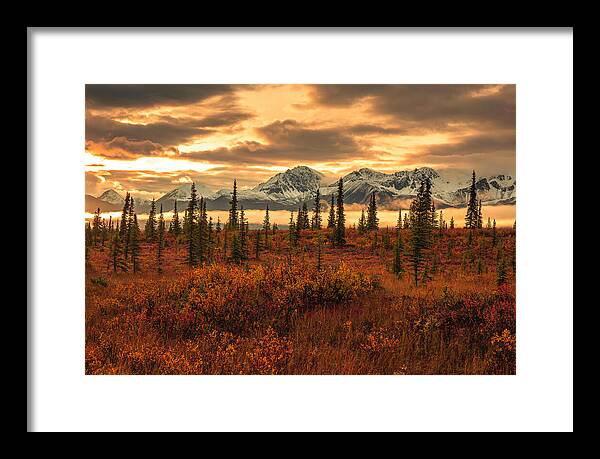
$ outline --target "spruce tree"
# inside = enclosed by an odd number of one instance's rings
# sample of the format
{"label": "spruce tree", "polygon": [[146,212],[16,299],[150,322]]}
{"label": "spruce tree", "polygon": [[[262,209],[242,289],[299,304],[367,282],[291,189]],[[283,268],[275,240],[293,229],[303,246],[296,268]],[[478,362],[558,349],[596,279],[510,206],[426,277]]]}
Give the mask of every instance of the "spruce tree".
{"label": "spruce tree", "polygon": [[506,264],[502,248],[501,248],[499,252],[497,263],[497,285],[500,286],[507,283],[507,277]]}
{"label": "spruce tree", "polygon": [[423,275],[422,279],[426,280],[428,276],[426,270],[423,266],[424,261],[431,244],[432,218],[431,213],[431,182],[427,177],[421,184],[418,190],[417,195],[411,204],[410,213],[411,219],[410,223],[411,235],[411,261],[415,286],[418,286],[418,277],[419,271],[423,271]]}
{"label": "spruce tree", "polygon": [[437,218],[437,216],[434,203],[432,198],[430,206],[430,211],[431,227],[432,229],[436,228],[438,223]]}
{"label": "spruce tree", "polygon": [[238,225],[239,223],[239,239],[241,255],[242,260],[248,260],[248,227],[245,217],[243,205],[240,210],[239,220]]}
{"label": "spruce tree", "polygon": [[129,213],[127,219],[127,243],[124,248],[124,257],[126,261],[131,253],[131,245],[133,237],[134,227],[134,219],[135,211],[134,200],[132,196],[129,205]]}
{"label": "spruce tree", "polygon": [[131,223],[130,230],[130,249],[132,265],[133,272],[135,273],[140,271],[140,262],[139,258],[140,250],[139,241],[140,235],[140,231],[137,219],[137,215],[133,212],[133,219]]}
{"label": "spruce tree", "polygon": [[304,221],[302,208],[299,208],[295,226],[296,236],[295,234],[296,242],[297,244],[299,240],[300,242],[301,235],[301,231],[303,228],[303,221]]}
{"label": "spruce tree", "polygon": [[480,199],[478,203],[477,220],[477,228],[481,229],[483,226],[482,219],[483,221],[482,212],[482,202]]}
{"label": "spruce tree", "polygon": [[497,243],[497,234],[496,225],[496,221],[494,218],[492,226],[492,246],[494,246],[495,247]]}
{"label": "spruce tree", "polygon": [[146,221],[144,233],[147,241],[150,242],[156,242],[156,224],[157,226],[156,219],[156,205],[153,197],[151,204],[150,210],[148,216],[148,220]]}
{"label": "spruce tree", "polygon": [[486,228],[487,230],[491,230],[492,228],[491,218],[489,216],[488,218]]}
{"label": "spruce tree", "polygon": [[311,226],[313,230],[320,230],[322,226],[321,210],[320,197],[320,191],[318,187],[315,194],[315,198],[313,206],[313,214]]}
{"label": "spruce tree", "polygon": [[454,229],[455,225],[454,224],[454,220],[453,216],[451,216],[450,223],[450,229]]}
{"label": "spruce tree", "polygon": [[232,241],[231,243],[232,247],[231,252],[231,260],[233,263],[240,264],[243,259],[240,237],[238,232],[234,232],[232,237]]}
{"label": "spruce tree", "polygon": [[157,232],[156,236],[157,242],[157,271],[160,275],[163,271],[162,267],[163,263],[163,251],[165,239],[165,223],[163,214],[162,203],[160,207],[160,212],[157,227]]}
{"label": "spruce tree", "polygon": [[186,237],[187,241],[187,262],[190,267],[195,267],[197,264],[197,249],[196,220],[197,216],[198,202],[195,185],[192,182],[190,199],[188,205],[185,215],[184,227],[187,227]]}
{"label": "spruce tree", "polygon": [[409,212],[407,215],[405,212],[404,219],[404,229],[409,229],[410,227],[410,223]]}
{"label": "spruce tree", "polygon": [[367,221],[365,217],[364,209],[362,209],[361,212],[361,216],[358,223],[357,230],[360,235],[364,234],[367,228]]}
{"label": "spruce tree", "polygon": [[398,233],[398,236],[394,245],[394,255],[392,268],[392,272],[399,278],[403,272],[402,259],[401,252],[402,254],[402,242],[400,233]]}
{"label": "spruce tree", "polygon": [[[112,243],[111,252],[111,256],[113,268],[114,273],[118,271],[116,270],[127,271],[128,269],[127,265],[123,258],[123,250],[119,232],[117,231],[114,236]],[[123,224],[120,225],[123,227]]]}
{"label": "spruce tree", "polygon": [[262,229],[264,232],[264,246],[266,250],[270,250],[269,235],[271,228],[269,210],[268,204],[267,204],[263,221]]}
{"label": "spruce tree", "polygon": [[122,212],[119,229],[119,238],[121,245],[127,240],[128,230],[127,222],[129,214],[130,202],[131,197],[128,191],[126,195]]}
{"label": "spruce tree", "polygon": [[174,203],[173,215],[172,218],[169,231],[176,239],[181,235],[182,231],[181,224],[179,218],[177,206],[177,200],[175,200]]}
{"label": "spruce tree", "polygon": [[471,229],[476,228],[478,223],[478,206],[476,186],[476,179],[475,172],[473,169],[472,176],[472,181],[469,192],[469,197],[466,216],[465,219],[465,227]]}
{"label": "spruce tree", "polygon": [[344,203],[344,199],[343,178],[340,178],[338,183],[337,204],[337,210],[335,218],[336,219],[335,236],[335,244],[339,246],[343,246],[346,242],[345,237],[345,220]]}
{"label": "spruce tree", "polygon": [[92,222],[92,227],[91,231],[92,237],[92,243],[95,247],[97,245],[100,239],[101,227],[101,212],[100,208],[97,208],[97,210],[94,214],[94,216]]}
{"label": "spruce tree", "polygon": [[290,215],[290,219],[288,229],[288,240],[290,248],[296,246],[297,239],[297,233],[296,226],[294,222],[294,215],[293,210]]}
{"label": "spruce tree", "polygon": [[402,216],[402,211],[403,210],[399,209],[398,219],[396,225],[396,231],[397,237],[400,235],[402,227],[403,227]]}
{"label": "spruce tree", "polygon": [[311,228],[311,224],[310,220],[309,215],[307,204],[308,203],[304,202],[302,207],[303,217],[302,225],[302,229],[309,229]]}
{"label": "spruce tree", "polygon": [[327,227],[328,228],[334,228],[336,227],[335,208],[334,197],[332,193],[328,220]]}
{"label": "spruce tree", "polygon": [[85,260],[86,266],[89,262],[89,253],[90,247],[92,244],[92,232],[90,222],[87,222],[85,226]]}
{"label": "spruce tree", "polygon": [[367,219],[366,228],[368,231],[377,230],[378,228],[378,224],[379,220],[377,216],[377,209],[376,196],[375,192],[371,193],[369,204],[367,210]]}
{"label": "spruce tree", "polygon": [[238,229],[238,210],[237,205],[238,207],[237,190],[237,183],[235,179],[234,180],[232,198],[230,202],[229,218],[228,225],[229,229],[234,230]]}
{"label": "spruce tree", "polygon": [[225,226],[223,232],[223,259],[226,259],[228,256],[228,231],[227,226]]}
{"label": "spruce tree", "polygon": [[214,260],[215,237],[215,232],[212,217],[209,217],[208,224],[208,232],[207,230],[208,236],[207,257],[207,261],[212,263]]}
{"label": "spruce tree", "polygon": [[196,231],[197,259],[198,263],[202,265],[206,262],[209,242],[208,227],[208,222],[206,208],[206,200],[201,196],[198,206],[198,218]]}

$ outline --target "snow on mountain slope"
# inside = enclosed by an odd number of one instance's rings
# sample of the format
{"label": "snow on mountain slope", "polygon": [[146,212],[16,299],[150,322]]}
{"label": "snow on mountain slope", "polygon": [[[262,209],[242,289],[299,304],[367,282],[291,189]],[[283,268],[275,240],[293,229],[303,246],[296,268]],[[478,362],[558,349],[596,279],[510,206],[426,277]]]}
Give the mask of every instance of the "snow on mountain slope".
{"label": "snow on mountain slope", "polygon": [[[159,211],[161,204],[164,212],[173,210],[175,201],[177,201],[178,210],[183,210],[187,206],[187,202],[190,200],[192,183],[186,183],[168,192],[156,200],[156,207]],[[207,198],[213,194],[213,191],[205,185],[199,183],[195,183],[196,193],[198,198],[203,197]]]}
{"label": "snow on mountain slope", "polygon": [[275,201],[294,204],[308,200],[313,195],[320,183],[324,175],[306,166],[297,166],[282,173],[277,174],[264,183],[260,184],[250,191],[260,193]]}
{"label": "snow on mountain slope", "polygon": [[[386,174],[368,169],[362,169],[350,173],[343,178],[345,195],[345,202],[363,204],[367,202],[371,193],[375,192],[380,202],[386,203],[399,199],[411,198],[416,195],[421,182],[428,177],[431,181],[434,199],[442,206],[464,206],[467,202],[471,177],[467,173],[450,170],[438,172],[428,167],[422,167],[409,171],[401,171],[390,174]],[[509,175],[497,175],[487,178],[481,178],[476,183],[479,198],[485,203],[491,204],[516,200],[516,181]],[[336,193],[338,184],[337,182],[327,187],[322,188],[320,193],[324,196],[329,196]]]}
{"label": "snow on mountain slope", "polygon": [[[381,205],[393,205],[396,200],[412,199],[416,194],[421,182],[427,178],[431,179],[433,196],[438,207],[461,207],[467,205],[471,176],[467,171],[447,170],[437,171],[427,166],[411,170],[386,173],[364,168],[351,172],[343,177],[345,202],[349,204],[365,204],[374,191]],[[331,196],[337,193],[338,182],[323,186],[323,174],[305,166],[298,166],[275,175],[265,182],[251,189],[238,189],[238,204],[247,209],[264,209],[268,205],[271,210],[295,209],[304,202],[313,201],[315,192],[318,187],[324,202],[329,202]],[[476,182],[478,197],[485,205],[512,204],[516,203],[516,181],[513,176],[499,174],[487,177],[479,177]],[[180,211],[184,209],[191,195],[191,183],[186,183],[164,195],[156,201],[157,212],[162,203],[164,212],[171,211],[176,200]],[[222,189],[216,192],[201,184],[196,184],[198,196],[204,196],[209,210],[228,210],[232,189]],[[103,193],[106,202],[116,202],[122,207],[123,197],[113,190],[108,190]],[[147,212],[150,206],[150,201],[140,201],[136,199],[136,211]]]}
{"label": "snow on mountain slope", "polygon": [[124,203],[124,197],[119,194],[119,193],[112,189],[110,189],[105,191],[97,198],[101,200],[108,203],[122,206]]}

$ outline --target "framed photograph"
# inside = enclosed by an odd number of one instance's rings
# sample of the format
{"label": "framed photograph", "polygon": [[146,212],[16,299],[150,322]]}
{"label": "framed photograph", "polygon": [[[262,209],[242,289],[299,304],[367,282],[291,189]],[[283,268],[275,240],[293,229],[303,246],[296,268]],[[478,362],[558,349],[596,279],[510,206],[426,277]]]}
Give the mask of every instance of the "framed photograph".
{"label": "framed photograph", "polygon": [[[572,285],[573,29],[532,30],[477,29],[293,30],[32,29],[28,29],[29,108],[28,112],[33,264],[29,267],[31,295],[28,310],[28,431],[572,431]],[[548,221],[558,208],[564,216],[560,244]],[[548,188],[547,178],[561,176],[561,193]]]}

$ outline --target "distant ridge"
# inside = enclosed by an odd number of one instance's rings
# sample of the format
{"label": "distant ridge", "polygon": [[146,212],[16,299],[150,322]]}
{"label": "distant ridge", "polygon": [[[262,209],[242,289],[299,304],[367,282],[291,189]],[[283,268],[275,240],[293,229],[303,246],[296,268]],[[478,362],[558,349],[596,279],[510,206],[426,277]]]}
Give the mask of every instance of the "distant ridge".
{"label": "distant ridge", "polygon": [[[393,206],[394,202],[413,198],[421,181],[427,178],[431,179],[434,199],[438,208],[466,206],[471,177],[469,173],[458,173],[454,171],[437,171],[427,166],[410,170],[385,173],[366,168],[351,172],[343,177],[345,194],[345,204],[365,204],[371,193],[375,192],[380,203],[384,206]],[[268,205],[271,210],[295,210],[304,202],[310,202],[313,198],[318,186],[324,203],[328,203],[331,195],[337,192],[337,182],[327,185],[322,184],[324,174],[306,166],[297,166],[274,176],[250,190],[238,190],[238,202],[247,209],[263,209]],[[498,174],[490,176],[477,178],[476,186],[479,197],[484,205],[516,204],[516,178],[505,174]],[[228,210],[231,197],[231,189],[223,189],[215,192],[201,183],[195,183],[198,195],[206,198],[207,210]],[[159,210],[161,203],[165,212],[172,210],[177,200],[178,210],[184,210],[190,197],[192,183],[186,183],[165,194],[155,201]],[[111,210],[121,210],[124,197],[114,190],[107,190],[96,198],[86,194],[86,208],[88,212],[88,195],[90,206],[99,207],[98,201]],[[136,199],[136,211],[143,213],[149,211],[150,201]]]}

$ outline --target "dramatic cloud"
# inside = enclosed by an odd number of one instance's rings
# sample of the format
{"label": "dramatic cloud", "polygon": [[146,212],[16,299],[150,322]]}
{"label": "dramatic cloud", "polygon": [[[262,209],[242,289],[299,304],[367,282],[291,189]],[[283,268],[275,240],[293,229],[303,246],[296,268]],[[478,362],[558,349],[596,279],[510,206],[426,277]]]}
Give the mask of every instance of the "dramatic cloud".
{"label": "dramatic cloud", "polygon": [[309,165],[334,178],[349,171],[363,167],[389,172],[422,166],[445,168],[475,169],[479,172],[515,174],[516,112],[515,85],[87,85],[86,90],[86,158],[88,174],[86,185],[93,190],[112,187],[137,191],[141,197],[163,193],[188,180],[196,181],[214,189],[227,188],[235,177],[241,187],[250,187],[291,166]]}
{"label": "dramatic cloud", "polygon": [[513,132],[505,133],[501,132],[497,134],[486,133],[468,136],[461,140],[448,145],[435,145],[424,149],[428,155],[437,156],[464,156],[486,154],[493,154],[506,153],[513,156],[516,146],[516,139]]}
{"label": "dramatic cloud", "polygon": [[231,94],[234,89],[231,85],[201,85],[179,84],[175,85],[167,84],[151,85],[109,84],[87,84],[86,89],[86,104],[88,108],[145,108],[163,105],[186,105],[196,103],[212,97]]}
{"label": "dramatic cloud", "polygon": [[312,87],[314,103],[326,106],[350,106],[360,100],[368,99],[371,103],[374,112],[393,117],[400,121],[416,121],[432,127],[444,127],[452,123],[483,124],[494,126],[515,127],[515,85],[316,85]]}

